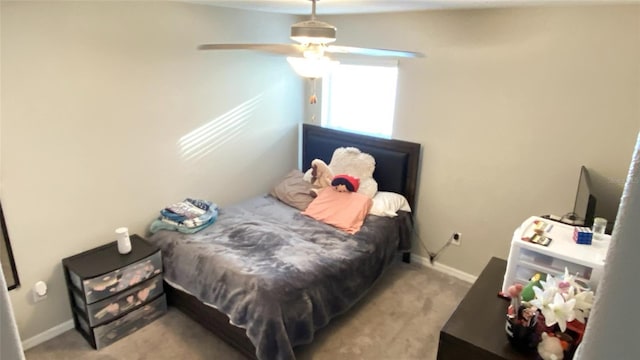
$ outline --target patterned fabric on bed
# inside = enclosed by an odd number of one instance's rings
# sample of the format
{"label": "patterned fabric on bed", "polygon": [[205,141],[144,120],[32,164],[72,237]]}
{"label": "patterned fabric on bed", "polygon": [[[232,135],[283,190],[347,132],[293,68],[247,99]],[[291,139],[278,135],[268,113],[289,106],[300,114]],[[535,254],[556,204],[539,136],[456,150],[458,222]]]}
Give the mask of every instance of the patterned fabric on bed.
{"label": "patterned fabric on bed", "polygon": [[247,335],[254,345],[259,359],[294,359],[293,346],[312,342],[315,330],[326,325],[331,318],[345,311],[364,295],[393,259],[401,237],[406,237],[411,232],[399,224],[407,224],[406,218],[400,217],[395,218],[368,216],[358,234],[350,235],[331,226],[302,215],[300,211],[287,205],[270,196],[251,199],[235,206],[220,209],[219,216],[215,224],[197,234],[184,234],[168,231],[161,231],[151,236],[150,240],[161,247],[165,269],[164,276],[169,283],[177,285],[206,303],[227,314],[234,325],[247,329]]}

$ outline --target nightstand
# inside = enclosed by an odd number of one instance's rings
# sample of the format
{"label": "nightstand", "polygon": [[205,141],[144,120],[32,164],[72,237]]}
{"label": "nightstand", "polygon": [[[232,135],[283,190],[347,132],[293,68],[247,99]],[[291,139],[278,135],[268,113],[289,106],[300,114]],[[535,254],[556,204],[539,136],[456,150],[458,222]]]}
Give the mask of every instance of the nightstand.
{"label": "nightstand", "polygon": [[165,313],[167,308],[163,286],[162,261],[160,249],[137,235],[131,235],[132,251],[127,254],[120,254],[117,249],[117,243],[113,242],[64,259],[62,261],[75,327],[95,349],[100,349],[132,333],[148,324]]}
{"label": "nightstand", "polygon": [[470,359],[487,360],[532,360],[538,358],[535,350],[529,353],[522,353],[510,344],[505,331],[506,312],[510,302],[497,295],[507,264],[505,260],[493,257],[486,266],[451,316],[441,329],[437,356],[437,360],[466,360]]}

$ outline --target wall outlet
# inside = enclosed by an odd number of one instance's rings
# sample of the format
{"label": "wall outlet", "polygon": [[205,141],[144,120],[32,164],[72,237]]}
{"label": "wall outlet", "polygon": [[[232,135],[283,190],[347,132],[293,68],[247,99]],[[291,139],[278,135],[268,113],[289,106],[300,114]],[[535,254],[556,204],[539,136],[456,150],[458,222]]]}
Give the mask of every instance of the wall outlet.
{"label": "wall outlet", "polygon": [[451,244],[452,244],[456,246],[460,246],[461,244],[461,236],[462,234],[458,232],[454,232],[451,239]]}

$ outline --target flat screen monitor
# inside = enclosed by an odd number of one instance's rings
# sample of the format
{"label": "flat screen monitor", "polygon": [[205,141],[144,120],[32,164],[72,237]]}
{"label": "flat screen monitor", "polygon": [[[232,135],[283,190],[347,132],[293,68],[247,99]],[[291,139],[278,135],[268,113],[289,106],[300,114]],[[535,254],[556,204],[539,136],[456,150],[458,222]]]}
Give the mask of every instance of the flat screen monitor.
{"label": "flat screen monitor", "polygon": [[568,219],[574,220],[576,224],[581,224],[588,227],[592,226],[595,213],[596,199],[592,192],[592,188],[589,173],[585,166],[581,166],[580,174],[578,184],[574,206],[572,216]]}

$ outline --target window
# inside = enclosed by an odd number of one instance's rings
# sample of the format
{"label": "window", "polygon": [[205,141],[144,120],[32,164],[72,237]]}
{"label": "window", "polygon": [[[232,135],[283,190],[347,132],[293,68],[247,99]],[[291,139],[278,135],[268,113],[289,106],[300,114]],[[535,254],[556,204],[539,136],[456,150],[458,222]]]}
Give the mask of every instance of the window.
{"label": "window", "polygon": [[398,70],[396,61],[389,61],[370,64],[340,64],[328,75],[323,78],[321,126],[390,138],[392,134],[395,105]]}

